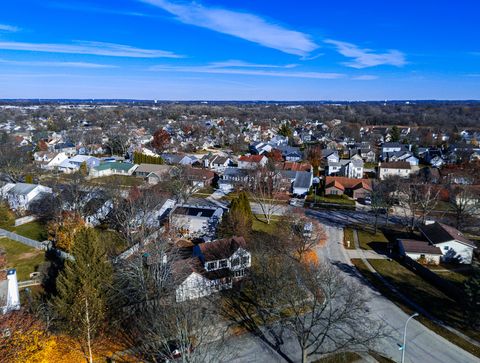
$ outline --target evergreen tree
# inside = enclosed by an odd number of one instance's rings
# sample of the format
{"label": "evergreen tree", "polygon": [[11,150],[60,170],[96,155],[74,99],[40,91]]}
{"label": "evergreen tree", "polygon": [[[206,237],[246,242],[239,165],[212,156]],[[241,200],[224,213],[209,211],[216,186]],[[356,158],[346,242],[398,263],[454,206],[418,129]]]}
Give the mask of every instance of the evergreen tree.
{"label": "evergreen tree", "polygon": [[469,278],[464,284],[464,288],[466,296],[465,303],[466,301],[466,315],[468,319],[467,321],[469,325],[475,328],[479,326],[480,322],[480,267],[476,266],[472,274]]}
{"label": "evergreen tree", "polygon": [[88,170],[86,162],[82,162],[80,165],[79,171],[82,176],[86,176],[88,174]]}
{"label": "evergreen tree", "polygon": [[74,259],[66,261],[64,269],[57,279],[57,294],[53,301],[55,309],[61,318],[65,330],[71,335],[81,341],[86,349],[88,361],[92,363],[92,341],[98,334],[105,320],[108,289],[111,283],[112,268],[106,257],[105,250],[95,230],[90,228],[85,228],[76,235],[72,254]]}
{"label": "evergreen tree", "polygon": [[241,192],[238,197],[233,199],[229,210],[223,218],[219,228],[219,234],[222,238],[234,236],[242,236],[246,239],[248,239],[251,233],[252,229],[253,216],[249,205],[248,198],[244,192]]}
{"label": "evergreen tree", "polygon": [[3,202],[0,202],[0,228],[8,228],[13,226],[15,222],[15,216],[13,212],[10,209],[7,203]]}
{"label": "evergreen tree", "polygon": [[391,140],[393,142],[398,142],[400,140],[400,136],[401,136],[400,130],[397,126],[393,126],[390,132]]}

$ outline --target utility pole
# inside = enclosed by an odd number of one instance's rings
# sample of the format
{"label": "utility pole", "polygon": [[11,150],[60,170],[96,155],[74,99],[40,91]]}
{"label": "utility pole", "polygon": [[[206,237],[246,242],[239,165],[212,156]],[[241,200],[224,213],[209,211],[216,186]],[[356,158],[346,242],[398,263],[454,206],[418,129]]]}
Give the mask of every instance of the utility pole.
{"label": "utility pole", "polygon": [[402,356],[401,363],[404,363],[405,361],[406,342],[407,332],[407,327],[408,323],[411,319],[416,317],[420,315],[418,313],[414,313],[408,318],[405,324],[403,338],[403,344],[401,348],[402,352]]}

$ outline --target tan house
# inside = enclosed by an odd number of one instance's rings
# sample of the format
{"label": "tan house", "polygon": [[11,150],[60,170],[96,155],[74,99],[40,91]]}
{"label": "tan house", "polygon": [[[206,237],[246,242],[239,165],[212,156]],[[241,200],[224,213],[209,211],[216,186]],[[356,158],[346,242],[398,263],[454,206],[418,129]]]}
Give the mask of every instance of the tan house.
{"label": "tan house", "polygon": [[369,197],[372,191],[372,184],[371,180],[367,179],[359,179],[343,177],[328,177],[327,175],[325,182],[325,195],[347,195],[355,199],[359,199]]}

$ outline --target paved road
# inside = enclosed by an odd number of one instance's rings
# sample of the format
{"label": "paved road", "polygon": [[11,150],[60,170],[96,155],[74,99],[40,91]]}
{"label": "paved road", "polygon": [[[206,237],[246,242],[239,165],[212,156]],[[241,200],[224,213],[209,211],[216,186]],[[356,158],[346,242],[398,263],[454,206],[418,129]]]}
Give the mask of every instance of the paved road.
{"label": "paved road", "polygon": [[[378,350],[396,361],[400,361],[400,353],[397,346],[402,340],[404,324],[408,316],[398,307],[373,289],[360,278],[352,265],[343,247],[343,229],[330,223],[325,226],[328,237],[328,241],[324,247],[318,248],[318,254],[338,266],[348,279],[352,279],[361,284],[371,300],[368,308],[376,318],[383,320],[393,331],[392,338],[386,339],[378,346]],[[406,355],[406,362],[443,363],[457,363],[480,362],[480,360],[434,333],[416,321],[410,321],[408,329],[408,339]],[[320,214],[320,220],[326,216]],[[327,219],[331,222],[331,217]]]}

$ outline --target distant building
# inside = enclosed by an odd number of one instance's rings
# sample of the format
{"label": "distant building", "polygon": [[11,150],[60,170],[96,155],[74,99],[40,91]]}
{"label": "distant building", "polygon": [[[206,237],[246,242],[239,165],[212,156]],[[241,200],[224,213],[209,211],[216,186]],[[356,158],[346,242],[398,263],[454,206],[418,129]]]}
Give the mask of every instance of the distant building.
{"label": "distant building", "polygon": [[28,210],[31,204],[35,199],[40,198],[44,194],[51,194],[52,190],[51,188],[36,184],[22,183],[8,183],[0,188],[0,197],[6,200],[9,205],[11,209],[15,210],[22,211]]}
{"label": "distant building", "polygon": [[101,177],[115,175],[124,175],[129,176],[133,174],[138,165],[129,163],[119,162],[105,162],[91,169],[89,175],[92,177]]}
{"label": "distant building", "polygon": [[267,157],[263,155],[244,155],[239,157],[238,164],[238,168],[241,169],[254,169],[262,167],[266,165],[268,161]]}

